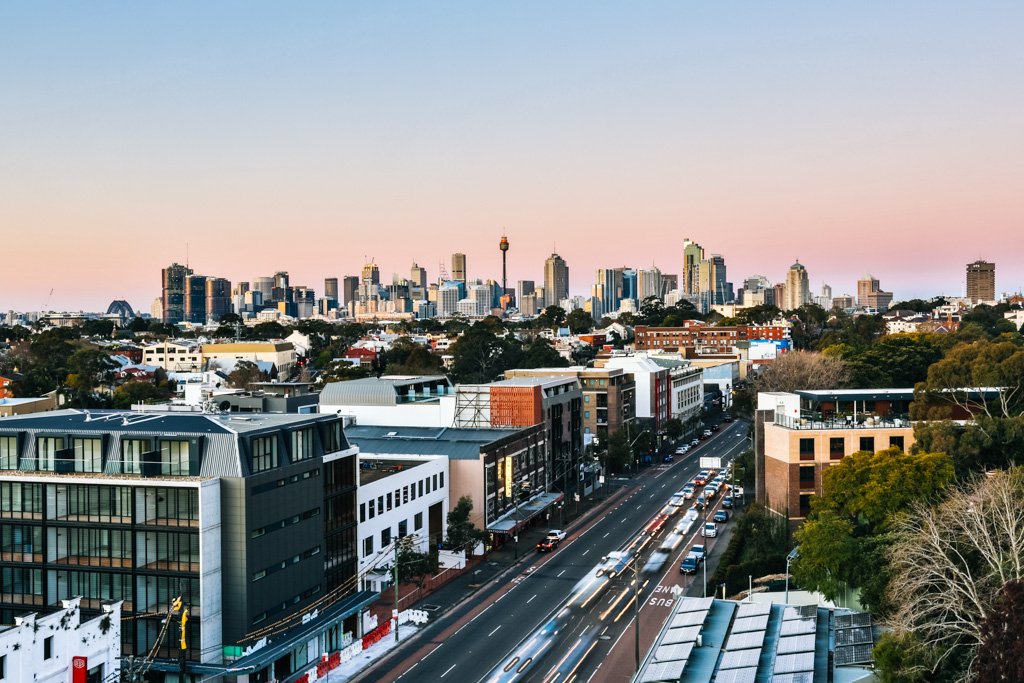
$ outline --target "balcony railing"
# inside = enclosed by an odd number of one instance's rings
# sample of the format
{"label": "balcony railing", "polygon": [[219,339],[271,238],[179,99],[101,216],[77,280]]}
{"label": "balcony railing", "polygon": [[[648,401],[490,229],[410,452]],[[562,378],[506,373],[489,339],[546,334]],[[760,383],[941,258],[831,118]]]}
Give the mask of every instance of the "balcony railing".
{"label": "balcony railing", "polygon": [[903,428],[912,426],[908,414],[899,414],[877,415],[868,414],[823,416],[815,413],[803,413],[799,418],[786,415],[781,412],[775,412],[774,423],[782,427],[799,430],[826,430]]}

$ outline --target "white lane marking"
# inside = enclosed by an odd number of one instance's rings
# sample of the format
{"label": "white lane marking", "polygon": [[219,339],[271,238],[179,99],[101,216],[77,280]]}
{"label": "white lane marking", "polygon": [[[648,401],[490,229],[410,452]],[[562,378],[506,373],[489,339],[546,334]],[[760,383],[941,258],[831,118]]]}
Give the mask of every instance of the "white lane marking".
{"label": "white lane marking", "polygon": [[581,558],[590,552],[590,549],[588,549],[582,553]]}
{"label": "white lane marking", "polygon": [[452,671],[457,665],[458,664],[454,664],[440,676],[442,678]]}
{"label": "white lane marking", "polygon": [[564,569],[556,575],[556,578],[562,576],[565,572],[566,570]]}
{"label": "white lane marking", "polygon": [[601,538],[607,538],[610,534],[610,532],[608,532]]}
{"label": "white lane marking", "polygon": [[501,628],[501,625],[499,625],[488,634],[488,637],[492,636],[495,632]]}
{"label": "white lane marking", "polygon": [[527,600],[525,604],[528,604],[537,597],[537,594],[534,594],[531,598]]}

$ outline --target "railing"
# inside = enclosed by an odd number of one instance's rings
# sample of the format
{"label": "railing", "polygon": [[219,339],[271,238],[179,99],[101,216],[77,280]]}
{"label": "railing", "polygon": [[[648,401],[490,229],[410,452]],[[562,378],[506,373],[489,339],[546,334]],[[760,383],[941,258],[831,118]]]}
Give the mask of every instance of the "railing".
{"label": "railing", "polygon": [[876,415],[869,414],[824,416],[809,414],[804,414],[799,417],[788,416],[780,412],[776,412],[774,418],[774,424],[790,429],[805,430],[873,429],[898,428],[910,427],[911,423],[908,414]]}

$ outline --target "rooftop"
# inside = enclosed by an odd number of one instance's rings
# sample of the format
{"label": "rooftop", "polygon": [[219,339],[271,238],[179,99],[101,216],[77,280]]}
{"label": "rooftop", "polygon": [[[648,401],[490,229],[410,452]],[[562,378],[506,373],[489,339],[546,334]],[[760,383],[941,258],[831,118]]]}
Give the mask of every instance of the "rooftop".
{"label": "rooftop", "polygon": [[428,459],[406,458],[400,459],[378,458],[370,456],[362,456],[360,460],[360,487],[401,472],[406,471],[426,463]]}
{"label": "rooftop", "polygon": [[345,429],[346,437],[364,453],[375,454],[397,454],[440,455],[455,459],[479,459],[482,448],[508,437],[521,433],[521,429],[477,429],[389,426],[352,426]]}

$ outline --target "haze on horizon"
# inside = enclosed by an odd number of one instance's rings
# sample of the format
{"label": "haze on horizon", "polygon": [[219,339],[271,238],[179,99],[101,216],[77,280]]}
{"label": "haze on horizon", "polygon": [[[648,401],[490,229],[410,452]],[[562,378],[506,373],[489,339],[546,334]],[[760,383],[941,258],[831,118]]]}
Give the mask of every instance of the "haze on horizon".
{"label": "haze on horizon", "polygon": [[160,268],[187,257],[196,272],[244,281],[282,269],[322,294],[323,278],[357,274],[366,257],[375,257],[385,281],[417,260],[436,279],[438,262],[465,251],[469,277],[500,277],[499,237],[510,236],[509,279],[542,280],[543,261],[555,247],[570,266],[572,293],[588,293],[597,267],[651,266],[679,274],[684,237],[725,256],[732,282],[758,272],[777,282],[796,258],[807,266],[814,292],[826,281],[836,294],[855,291],[855,280],[870,271],[898,298],[963,293],[964,264],[980,257],[997,262],[997,293],[1024,289],[1020,235],[1024,230],[1024,89],[1023,6],[1019,3],[651,3],[627,7],[614,3],[305,3],[300,8],[267,2],[66,4],[13,1],[0,4],[0,54],[5,86],[0,102],[0,229],[5,258],[0,274],[0,309],[36,310],[54,293],[49,308],[95,310],[120,297],[145,312],[159,291]]}

